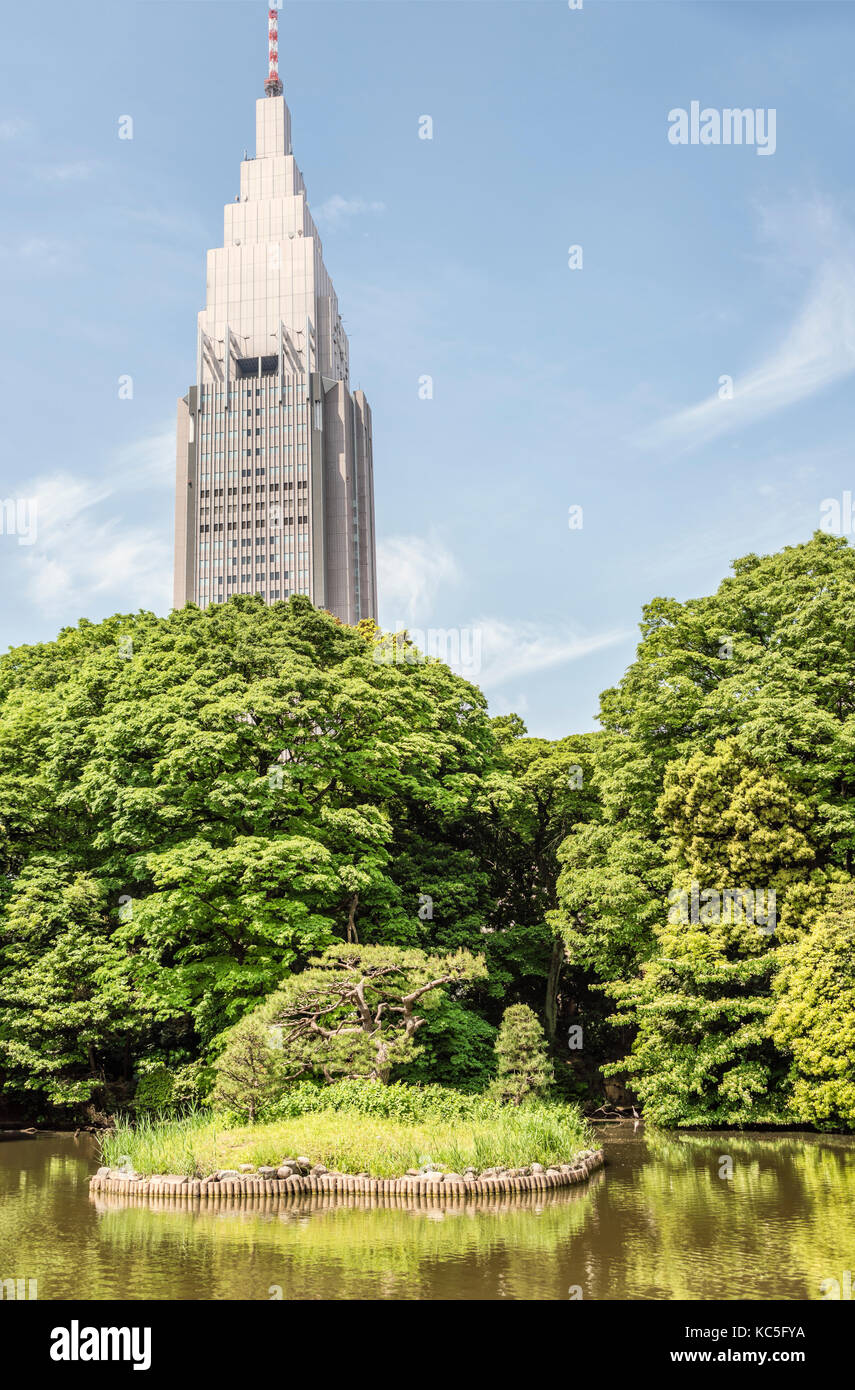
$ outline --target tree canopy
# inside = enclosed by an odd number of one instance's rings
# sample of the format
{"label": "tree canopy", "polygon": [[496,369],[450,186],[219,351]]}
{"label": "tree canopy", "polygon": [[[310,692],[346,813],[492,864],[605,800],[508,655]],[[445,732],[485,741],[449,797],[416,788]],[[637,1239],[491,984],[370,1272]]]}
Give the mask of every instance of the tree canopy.
{"label": "tree canopy", "polygon": [[[0,1076],[7,1091],[65,1105],[121,1103],[143,1076],[159,1075],[165,1093],[186,1094],[192,1065],[204,1072],[226,1056],[263,1091],[270,1062],[258,1027],[273,999],[302,1067],[313,1075],[373,1075],[486,1090],[497,1071],[496,1034],[506,1008],[544,1028],[555,1086],[599,1104],[605,1075],[629,1084],[651,1117],[665,1124],[855,1123],[851,1033],[855,726],[855,552],[845,541],[820,532],[805,544],[739,559],[713,595],[684,601],[660,596],[644,608],[638,652],[620,682],[601,696],[600,732],[532,738],[516,714],[492,718],[477,687],[368,622],[349,629],[299,596],[269,607],[249,596],[160,618],[145,612],[64,629],[53,642],[14,649],[0,659]],[[425,1008],[399,1013],[413,989]]]}

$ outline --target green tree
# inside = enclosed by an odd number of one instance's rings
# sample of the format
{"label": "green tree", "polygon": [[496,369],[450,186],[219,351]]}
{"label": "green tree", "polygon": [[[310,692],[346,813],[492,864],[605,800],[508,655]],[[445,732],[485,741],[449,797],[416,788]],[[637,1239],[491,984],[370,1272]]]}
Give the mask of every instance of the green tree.
{"label": "green tree", "polygon": [[527,1005],[517,1004],[505,1010],[496,1043],[497,1071],[495,1090],[501,1102],[518,1105],[527,1097],[543,1096],[554,1080],[552,1067],[547,1056],[547,1045],[543,1030],[534,1012]]}
{"label": "green tree", "polygon": [[258,1017],[279,1032],[284,1065],[290,1079],[312,1075],[330,1082],[340,1078],[364,1077],[388,1083],[393,1069],[414,1060],[420,1053],[416,1035],[426,1022],[429,1011],[439,1005],[442,991],[453,987],[458,995],[464,987],[487,973],[482,959],[462,950],[446,956],[430,956],[417,949],[337,944],[311,960],[307,969],[289,980],[265,1004]]}
{"label": "green tree", "polygon": [[602,809],[599,818],[570,835],[561,850],[562,869],[556,925],[564,934],[570,955],[604,981],[626,978],[654,953],[673,874],[669,858],[669,829],[658,806],[669,764],[699,752],[712,753],[717,743],[732,739],[743,763],[760,775],[774,773],[807,810],[816,869],[851,872],[855,832],[855,809],[851,781],[851,751],[855,734],[855,691],[850,676],[855,646],[855,553],[845,540],[818,533],[807,543],[767,556],[743,556],[712,596],[686,602],[659,597],[645,607],[637,656],[618,686],[602,694],[600,716],[604,731],[593,774]]}
{"label": "green tree", "polygon": [[775,1044],[791,1058],[792,1107],[799,1120],[823,1128],[855,1128],[855,892],[851,883],[832,886],[825,908],[815,916],[815,920],[782,951],[783,964],[775,982],[775,1006],[770,1019],[770,1031]]}
{"label": "green tree", "polygon": [[498,717],[491,722],[501,748],[501,765],[485,778],[486,797],[477,825],[481,860],[489,869],[491,894],[485,950],[490,967],[490,989],[496,1001],[516,997],[543,1010],[548,1038],[555,1039],[564,985],[569,999],[578,993],[579,980],[567,978],[566,944],[549,922],[558,903],[559,849],[567,837],[599,815],[592,777],[598,735],[576,735],[553,741],[528,737],[524,723],[516,715]]}
{"label": "green tree", "polygon": [[[771,1035],[772,989],[784,946],[822,904],[832,884],[851,875],[854,812],[846,762],[855,727],[850,675],[855,644],[855,554],[846,543],[818,534],[806,545],[740,560],[714,596],[682,604],[660,598],[646,608],[639,654],[618,688],[602,697],[607,750],[598,763],[607,844],[588,841],[589,868],[579,865],[585,832],[562,850],[568,877],[559,884],[562,924],[569,944],[607,981],[622,1005],[614,1021],[639,1030],[630,1057],[606,1072],[630,1071],[649,1114],[664,1124],[747,1123],[790,1115],[786,1060]],[[740,921],[729,905],[721,916],[666,922],[669,897],[692,887],[724,901],[729,888],[777,895],[777,921],[771,933]]]}
{"label": "green tree", "polygon": [[223,1050],[214,1064],[215,1080],[211,1098],[216,1108],[254,1123],[281,1092],[284,1082],[283,1060],[271,1036],[271,1029],[256,1012],[245,1016],[222,1036]]}
{"label": "green tree", "polygon": [[133,977],[133,963],[116,941],[105,889],[92,874],[71,872],[57,863],[40,861],[26,865],[17,880],[0,927],[0,958],[5,966],[0,974],[0,1051],[9,1090],[40,1091],[55,1105],[103,1102],[110,1072],[129,1080],[129,1037],[152,1019]]}
{"label": "green tree", "polygon": [[[206,1054],[216,1037],[325,947],[341,940],[416,947],[445,932],[461,945],[479,934],[487,875],[473,894],[466,886],[477,855],[465,843],[482,780],[496,753],[482,694],[439,662],[378,662],[374,630],[349,630],[299,596],[272,606],[242,595],[203,612],[190,605],[162,620],[146,613],[65,629],[55,642],[17,649],[0,659],[0,1059],[16,1086],[37,1071],[82,1096],[93,1080],[132,1068],[135,1058],[159,1055],[167,1033],[178,1063]],[[98,904],[81,923],[71,910],[70,883],[88,883]],[[419,893],[431,891],[439,909],[431,924],[419,918]],[[35,989],[42,997],[44,1022],[33,1028]],[[80,1026],[83,1003],[93,1017]]]}

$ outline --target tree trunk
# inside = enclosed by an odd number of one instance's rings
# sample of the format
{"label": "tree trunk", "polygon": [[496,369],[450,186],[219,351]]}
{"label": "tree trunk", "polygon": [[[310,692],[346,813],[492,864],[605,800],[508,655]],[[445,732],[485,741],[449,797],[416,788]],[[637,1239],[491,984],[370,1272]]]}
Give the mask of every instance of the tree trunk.
{"label": "tree trunk", "polygon": [[561,976],[566,957],[566,948],[563,939],[556,937],[553,944],[546,986],[545,1011],[546,1034],[550,1042],[554,1041],[557,1029],[558,996]]}
{"label": "tree trunk", "polygon": [[346,932],[346,940],[348,943],[359,944],[355,923],[355,916],[359,898],[358,891],[352,895],[350,904]]}

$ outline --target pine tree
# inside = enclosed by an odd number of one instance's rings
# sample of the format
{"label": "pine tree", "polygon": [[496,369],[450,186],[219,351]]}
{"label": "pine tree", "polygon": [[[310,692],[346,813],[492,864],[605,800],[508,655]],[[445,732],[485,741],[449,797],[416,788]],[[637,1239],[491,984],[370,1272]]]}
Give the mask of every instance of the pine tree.
{"label": "pine tree", "polygon": [[496,1044],[498,1067],[495,1093],[502,1102],[519,1105],[525,1097],[542,1095],[554,1081],[552,1066],[548,1059],[545,1034],[534,1012],[527,1005],[519,1004],[508,1008],[504,1013]]}

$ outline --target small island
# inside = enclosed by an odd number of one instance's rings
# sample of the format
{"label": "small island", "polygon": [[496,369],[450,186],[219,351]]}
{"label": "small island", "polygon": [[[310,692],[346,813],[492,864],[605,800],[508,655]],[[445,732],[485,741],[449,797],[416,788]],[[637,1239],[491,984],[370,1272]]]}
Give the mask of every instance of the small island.
{"label": "small island", "polygon": [[[539,1191],[584,1181],[604,1161],[591,1129],[576,1107],[556,1098],[545,1038],[534,1013],[522,1004],[507,1009],[496,1043],[497,1076],[487,1093],[468,1094],[435,1084],[420,1086],[389,1080],[388,1069],[413,1052],[413,1039],[426,1019],[414,1006],[435,1007],[442,987],[478,972],[478,963],[464,951],[442,960],[411,951],[405,964],[380,949],[351,946],[326,952],[294,987],[279,992],[232,1029],[219,1060],[209,1104],[174,1115],[119,1117],[100,1141],[105,1161],[91,1180],[91,1190],[131,1195],[266,1196],[310,1192],[354,1192],[457,1197],[487,1192]],[[369,1075],[353,1074],[367,1063]]]}

